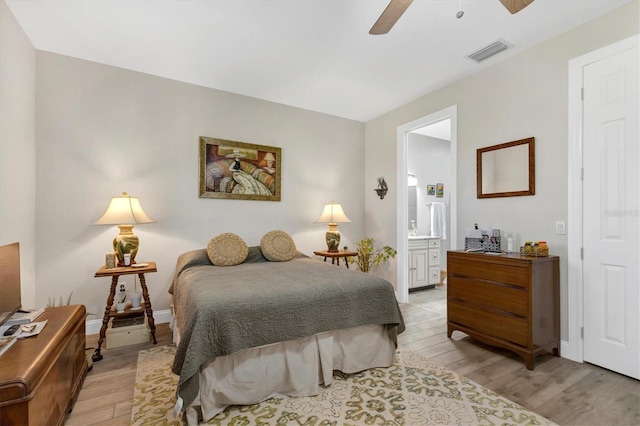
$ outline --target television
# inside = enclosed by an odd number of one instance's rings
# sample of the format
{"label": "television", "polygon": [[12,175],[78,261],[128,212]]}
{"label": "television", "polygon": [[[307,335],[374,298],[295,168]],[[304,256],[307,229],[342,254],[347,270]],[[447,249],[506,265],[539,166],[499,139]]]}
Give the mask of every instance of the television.
{"label": "television", "polygon": [[20,255],[19,242],[16,243],[0,246],[0,326],[10,318],[16,312],[21,309],[21,292],[20,269]]}

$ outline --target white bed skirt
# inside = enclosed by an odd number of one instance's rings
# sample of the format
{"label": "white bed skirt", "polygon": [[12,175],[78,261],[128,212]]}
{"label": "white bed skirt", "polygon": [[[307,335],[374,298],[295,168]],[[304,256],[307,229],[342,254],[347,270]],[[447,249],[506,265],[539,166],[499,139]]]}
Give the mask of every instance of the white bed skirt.
{"label": "white bed skirt", "polygon": [[[329,387],[333,378],[333,369],[348,373],[353,373],[376,367],[387,367],[392,364],[396,346],[382,325],[368,325],[358,327],[322,333],[313,336],[247,349],[228,356],[218,357],[202,367],[200,371],[200,387],[199,394],[193,403],[185,411],[188,425],[194,425],[209,420],[230,405],[250,405],[275,396],[310,396],[317,395],[321,384]],[[174,326],[174,340],[179,341],[179,334]],[[179,397],[175,407],[179,410],[183,403]]]}

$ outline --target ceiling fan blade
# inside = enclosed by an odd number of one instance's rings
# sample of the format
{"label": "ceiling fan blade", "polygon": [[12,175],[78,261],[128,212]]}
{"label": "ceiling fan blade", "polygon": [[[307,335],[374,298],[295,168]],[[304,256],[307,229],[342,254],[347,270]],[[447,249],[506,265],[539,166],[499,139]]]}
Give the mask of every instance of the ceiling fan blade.
{"label": "ceiling fan blade", "polygon": [[527,6],[533,2],[533,0],[500,0],[500,1],[507,10],[512,14],[514,14],[525,8]]}
{"label": "ceiling fan blade", "polygon": [[394,25],[414,0],[391,0],[386,8],[373,26],[369,32],[369,34],[376,35],[386,34]]}

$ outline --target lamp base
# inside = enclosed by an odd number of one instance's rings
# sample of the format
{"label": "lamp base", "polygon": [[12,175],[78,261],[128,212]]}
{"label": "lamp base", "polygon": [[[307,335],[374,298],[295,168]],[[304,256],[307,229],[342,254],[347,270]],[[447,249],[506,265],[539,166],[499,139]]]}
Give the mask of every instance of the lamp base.
{"label": "lamp base", "polygon": [[118,266],[124,266],[124,254],[130,254],[130,263],[133,264],[136,255],[138,251],[139,243],[139,239],[132,231],[134,225],[127,224],[129,225],[118,225],[120,232],[113,240],[113,248],[118,260]]}
{"label": "lamp base", "polygon": [[327,252],[338,252],[340,243],[341,235],[337,228],[337,224],[333,223],[329,223],[329,230],[326,232],[325,236],[328,249]]}

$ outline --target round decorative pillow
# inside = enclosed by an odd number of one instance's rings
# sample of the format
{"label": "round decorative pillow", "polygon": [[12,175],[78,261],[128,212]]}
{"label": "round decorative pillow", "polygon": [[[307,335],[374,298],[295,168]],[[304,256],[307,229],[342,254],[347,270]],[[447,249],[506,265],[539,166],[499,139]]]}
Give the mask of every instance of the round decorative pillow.
{"label": "round decorative pillow", "polygon": [[270,261],[288,261],[292,259],[296,256],[297,252],[295,244],[293,240],[286,232],[279,230],[275,230],[269,232],[262,237],[260,245],[261,250],[265,258],[266,258]]}
{"label": "round decorative pillow", "polygon": [[231,233],[223,233],[211,239],[207,247],[207,253],[212,263],[217,266],[231,266],[241,264],[246,260],[248,253],[248,246],[238,235]]}

